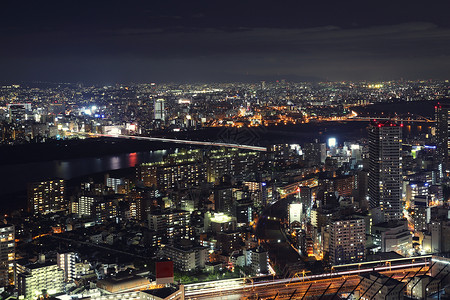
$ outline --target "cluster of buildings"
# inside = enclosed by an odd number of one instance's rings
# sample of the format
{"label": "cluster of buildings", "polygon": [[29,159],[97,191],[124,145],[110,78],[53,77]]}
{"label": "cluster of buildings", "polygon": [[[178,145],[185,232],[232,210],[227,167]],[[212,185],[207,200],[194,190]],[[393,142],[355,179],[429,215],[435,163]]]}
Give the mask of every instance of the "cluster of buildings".
{"label": "cluster of buildings", "polygon": [[[448,229],[448,202],[442,187],[447,179],[447,162],[438,141],[445,132],[436,134],[433,130],[422,136],[422,145],[415,136],[413,145],[403,137],[403,124],[387,121],[371,121],[367,140],[339,143],[331,138],[327,144],[318,142],[295,145],[282,144],[269,146],[266,151],[247,151],[235,149],[180,149],[166,156],[159,162],[139,164],[133,176],[118,178],[106,176],[102,182],[86,181],[70,188],[64,180],[51,180],[29,184],[28,209],[32,218],[54,220],[47,227],[40,230],[27,228],[22,224],[20,230],[16,230],[16,240],[22,242],[54,236],[69,241],[84,240],[86,247],[103,247],[121,249],[139,256],[171,261],[176,272],[191,274],[200,270],[212,274],[235,271],[254,276],[273,273],[270,261],[277,261],[276,253],[270,253],[270,244],[278,242],[260,238],[255,230],[261,218],[270,217],[263,209],[285,203],[284,213],[273,217],[281,221],[281,229],[304,262],[321,259],[329,266],[361,262],[378,253],[395,253],[396,257],[449,251],[445,237]],[[125,270],[143,271],[131,261],[126,264],[111,263],[98,257],[89,257],[75,249],[76,259],[60,254],[53,261],[51,272],[60,272],[68,261],[77,267],[50,278],[72,279],[73,289],[81,284],[73,278],[88,276],[93,281],[113,278]],[[16,282],[35,276],[26,263],[8,272]],[[442,105],[436,108],[437,115],[446,106]],[[63,285],[65,293],[71,285]]]}
{"label": "cluster of buildings", "polygon": [[297,124],[320,120],[342,120],[356,116],[352,106],[363,106],[374,103],[398,100],[408,101],[427,100],[435,100],[448,96],[449,83],[445,81],[395,81],[379,83],[355,82],[292,83],[283,80],[276,82],[261,82],[261,84],[246,84],[242,83],[182,85],[168,84],[145,84],[105,86],[84,86],[80,84],[63,84],[55,85],[47,84],[28,86],[12,85],[0,87],[0,144],[14,144],[40,142],[62,138],[78,138],[80,133],[123,134],[148,136],[161,131],[168,132],[197,129],[203,127],[243,127]]}
{"label": "cluster of buildings", "polygon": [[[412,137],[404,135],[410,124],[387,120],[372,120],[368,126],[368,138],[359,140],[338,141],[334,138],[295,145],[283,144],[270,145],[263,152],[232,148],[178,149],[157,162],[139,164],[129,176],[105,175],[103,180],[85,179],[75,182],[56,178],[28,184],[27,211],[6,215],[0,229],[0,287],[14,286],[16,295],[30,300],[39,296],[68,294],[74,297],[100,299],[182,299],[185,288],[176,281],[189,282],[195,278],[216,279],[232,276],[259,276],[288,274],[285,270],[293,266],[279,265],[280,256],[273,246],[282,242],[279,238],[270,238],[265,225],[268,219],[278,224],[276,236],[283,236],[298,256],[300,270],[305,270],[311,262],[323,261],[323,273],[335,266],[363,262],[377,256],[406,257],[450,251],[448,236],[450,232],[449,195],[446,188],[450,172],[449,105],[444,102],[436,106],[435,126],[424,126],[422,133]],[[207,86],[159,87],[148,85],[89,88],[65,86],[52,98],[53,104],[41,111],[33,104],[5,105],[2,139],[8,143],[20,134],[9,134],[11,126],[27,130],[28,126],[44,126],[37,136],[53,137],[64,132],[88,132],[146,134],[150,130],[187,128],[198,126],[227,126],[228,121],[263,125],[265,120],[282,112],[284,122],[295,115],[304,120],[313,114],[312,109],[325,105],[335,112],[340,106],[342,113],[362,99],[404,98],[411,101],[418,97],[413,90],[431,86],[433,93],[423,92],[422,99],[442,94],[447,82],[386,83],[382,85],[343,83],[338,84],[298,85],[283,82],[275,84]],[[387,289],[398,284],[391,279],[370,274],[362,282],[363,286]],[[19,87],[5,87],[1,95],[15,92],[19,101],[26,90]],[[265,111],[260,123],[246,123],[261,111]],[[158,263],[168,263],[164,276],[158,274]],[[300,110],[296,98],[299,92],[306,101]],[[42,96],[54,89],[44,91],[34,90],[29,93]],[[91,94],[90,100],[78,101]]]}

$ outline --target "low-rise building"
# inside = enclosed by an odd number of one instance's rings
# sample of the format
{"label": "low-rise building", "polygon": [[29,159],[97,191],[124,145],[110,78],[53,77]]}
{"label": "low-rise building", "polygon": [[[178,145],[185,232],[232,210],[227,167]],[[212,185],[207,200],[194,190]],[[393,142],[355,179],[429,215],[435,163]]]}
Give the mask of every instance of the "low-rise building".
{"label": "low-rise building", "polygon": [[397,221],[386,222],[375,225],[372,226],[372,233],[374,237],[374,241],[375,245],[379,246],[380,251],[385,252],[395,251],[400,254],[405,254],[408,250],[412,248],[412,236],[409,230],[407,220],[401,220]]}
{"label": "low-rise building", "polygon": [[202,269],[205,267],[205,264],[208,260],[208,255],[207,248],[203,247],[183,247],[169,246],[165,245],[167,246],[162,247],[160,251],[159,256],[172,260],[174,263],[174,267],[179,270],[185,272],[192,271],[199,268]]}
{"label": "low-rise building", "polygon": [[422,276],[417,276],[411,279],[408,283],[406,290],[408,296],[417,299],[426,299],[430,295],[434,294],[438,291],[439,281],[432,277],[428,275],[420,275]]}
{"label": "low-rise building", "polygon": [[362,280],[360,286],[358,287],[360,298],[362,300],[400,300],[404,298],[401,291],[405,284],[397,280],[381,274],[374,272],[373,273],[362,275],[360,276]]}
{"label": "low-rise building", "polygon": [[22,271],[18,275],[18,280],[17,278],[19,295],[23,295],[27,299],[35,299],[45,291],[49,295],[57,294],[63,292],[64,288],[64,272],[57,264],[50,262],[41,262],[25,266],[21,266],[17,267]]}

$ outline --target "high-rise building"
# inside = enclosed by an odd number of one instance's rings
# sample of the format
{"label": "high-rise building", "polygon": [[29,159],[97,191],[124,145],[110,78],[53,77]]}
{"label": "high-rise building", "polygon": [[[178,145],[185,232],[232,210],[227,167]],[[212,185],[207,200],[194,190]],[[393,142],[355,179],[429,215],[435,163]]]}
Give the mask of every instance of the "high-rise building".
{"label": "high-rise building", "polygon": [[157,120],[165,121],[166,116],[165,111],[165,100],[163,99],[157,99],[155,100],[154,101],[154,119]]}
{"label": "high-rise building", "polygon": [[258,169],[258,163],[260,159],[260,153],[255,151],[241,151],[237,149],[222,148],[222,149],[209,150],[207,157],[207,178],[208,182],[219,182],[223,175],[228,175],[237,179],[238,180],[246,180],[249,175],[250,175]]}
{"label": "high-rise building", "polygon": [[112,178],[108,176],[107,175],[105,182],[106,180],[106,186],[112,188],[116,194],[117,193],[119,192],[119,186],[124,184],[125,182],[126,181],[122,178]]}
{"label": "high-rise building", "polygon": [[186,188],[194,186],[197,186],[206,181],[205,171],[206,167],[205,162],[203,162],[201,150],[181,150],[179,152],[166,156],[162,162],[145,163],[140,165],[137,170],[137,175],[144,185],[148,187],[154,186],[163,191],[173,188]]}
{"label": "high-rise building", "polygon": [[176,210],[165,210],[163,211],[150,213],[148,216],[149,229],[159,233],[163,234],[164,238],[170,240],[178,237],[181,238],[189,238],[191,234],[190,218],[190,214],[188,211]]}
{"label": "high-rise building", "polygon": [[446,170],[449,166],[448,164],[450,144],[449,136],[450,116],[449,118],[450,110],[450,104],[443,104],[439,103],[435,106],[436,136],[435,134],[436,144],[436,148],[440,166],[441,176]]}
{"label": "high-rise building", "polygon": [[365,222],[363,218],[352,218],[350,219],[333,221],[330,225],[329,231],[330,233],[330,242],[329,247],[331,264],[336,265],[351,263],[362,261],[365,259],[365,245],[366,241]]}
{"label": "high-rise building", "polygon": [[307,165],[312,166],[323,164],[325,163],[326,157],[327,156],[326,149],[326,144],[322,143],[316,143],[306,143],[302,148],[303,154],[303,158],[307,164]]}
{"label": "high-rise building", "polygon": [[93,214],[93,210],[94,210],[93,206],[95,202],[95,198],[93,197],[83,195],[79,198],[77,207],[78,209],[77,214],[81,217],[87,216],[91,216]]}
{"label": "high-rise building", "polygon": [[0,227],[0,287],[6,286],[14,284],[14,271],[15,249],[15,229],[14,225],[6,224],[1,224]]}
{"label": "high-rise building", "polygon": [[230,214],[232,213],[233,203],[233,188],[229,186],[222,187],[218,186],[214,191],[214,195],[215,211],[218,212],[226,213]]}
{"label": "high-rise building", "polygon": [[58,253],[57,256],[57,263],[58,267],[64,271],[64,280],[67,281],[71,281],[75,279],[75,274],[76,254],[73,252],[69,252],[67,253]]}
{"label": "high-rise building", "polygon": [[45,214],[47,213],[65,210],[69,207],[65,200],[65,181],[61,179],[57,179],[53,180],[31,183],[28,187],[28,207],[29,211],[35,214]]}
{"label": "high-rise building", "polygon": [[402,159],[401,155],[402,141],[402,126],[390,121],[378,122],[374,121],[370,124],[369,131],[369,174],[368,183],[370,208],[374,208],[378,207],[383,211],[385,221],[396,220],[402,218],[402,208],[401,204],[402,194]]}

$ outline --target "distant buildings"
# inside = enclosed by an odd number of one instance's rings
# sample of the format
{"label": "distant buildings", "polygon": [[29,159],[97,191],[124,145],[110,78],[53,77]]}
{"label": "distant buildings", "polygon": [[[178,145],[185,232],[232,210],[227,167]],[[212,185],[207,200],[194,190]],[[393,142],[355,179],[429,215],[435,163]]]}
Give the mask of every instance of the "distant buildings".
{"label": "distant buildings", "polygon": [[401,202],[402,196],[402,160],[401,156],[402,142],[402,127],[399,125],[390,121],[378,122],[373,121],[370,125],[369,130],[369,176],[368,180],[369,196],[369,202],[370,208],[380,208],[385,221],[396,220],[403,217]]}
{"label": "distant buildings", "polygon": [[154,119],[157,120],[164,122],[166,118],[165,105],[165,100],[163,99],[155,99],[154,102]]}
{"label": "distant buildings", "polygon": [[15,103],[13,104],[8,104],[7,107],[9,114],[9,121],[12,123],[20,123],[28,119],[28,115],[31,114],[31,103]]}

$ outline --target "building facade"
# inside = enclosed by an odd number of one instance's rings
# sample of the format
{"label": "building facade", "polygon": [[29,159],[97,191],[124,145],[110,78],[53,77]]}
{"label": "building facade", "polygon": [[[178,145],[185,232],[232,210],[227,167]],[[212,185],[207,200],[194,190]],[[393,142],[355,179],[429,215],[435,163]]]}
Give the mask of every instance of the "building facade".
{"label": "building facade", "polygon": [[53,212],[60,211],[68,209],[68,204],[65,200],[65,181],[61,179],[52,180],[32,183],[28,187],[28,208],[31,213],[38,214],[45,214]]}
{"label": "building facade", "polygon": [[14,271],[15,249],[15,229],[14,225],[2,224],[0,226],[0,287],[4,286],[8,286],[14,284]]}
{"label": "building facade", "polygon": [[365,225],[364,219],[360,218],[333,221],[329,227],[330,237],[329,250],[330,258],[330,262],[332,265],[336,265],[359,262],[365,260],[365,246],[366,242]]}
{"label": "building facade", "polygon": [[403,217],[401,204],[402,194],[402,160],[401,156],[402,142],[402,127],[395,123],[389,121],[379,122],[374,122],[370,123],[369,132],[369,176],[368,180],[369,196],[369,202],[370,208],[380,208],[384,216],[384,221],[397,220]]}

